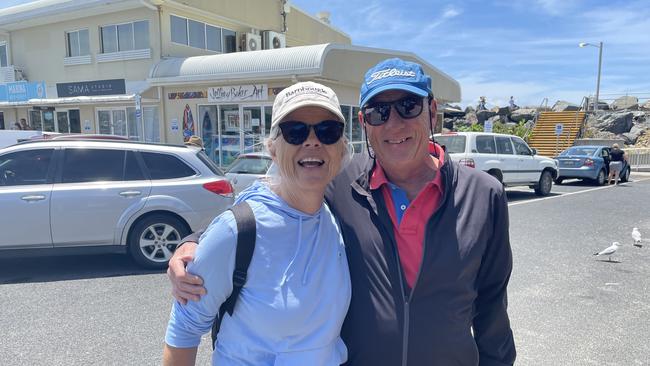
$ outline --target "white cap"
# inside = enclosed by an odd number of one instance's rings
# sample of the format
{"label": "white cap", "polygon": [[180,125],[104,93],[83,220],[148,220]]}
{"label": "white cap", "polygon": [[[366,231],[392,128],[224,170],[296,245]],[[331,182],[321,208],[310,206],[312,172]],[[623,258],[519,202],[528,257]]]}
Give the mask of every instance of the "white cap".
{"label": "white cap", "polygon": [[345,123],[345,119],[341,111],[340,105],[336,94],[331,88],[315,82],[306,81],[297,83],[282,90],[276,97],[273,105],[272,114],[272,122],[271,126],[272,130],[277,127],[281,120],[292,112],[302,107],[311,106],[320,107],[329,111],[336,115],[341,122]]}

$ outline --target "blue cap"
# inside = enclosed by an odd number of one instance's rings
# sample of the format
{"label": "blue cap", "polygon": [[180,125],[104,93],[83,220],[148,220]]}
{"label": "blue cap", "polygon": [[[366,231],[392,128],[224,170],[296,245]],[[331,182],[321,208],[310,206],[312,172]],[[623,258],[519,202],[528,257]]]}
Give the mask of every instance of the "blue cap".
{"label": "blue cap", "polygon": [[367,71],[360,92],[360,107],[363,107],[371,98],[380,93],[389,90],[403,90],[424,97],[432,95],[431,86],[431,78],[425,74],[422,68],[419,64],[407,61],[397,58],[393,58],[382,61]]}

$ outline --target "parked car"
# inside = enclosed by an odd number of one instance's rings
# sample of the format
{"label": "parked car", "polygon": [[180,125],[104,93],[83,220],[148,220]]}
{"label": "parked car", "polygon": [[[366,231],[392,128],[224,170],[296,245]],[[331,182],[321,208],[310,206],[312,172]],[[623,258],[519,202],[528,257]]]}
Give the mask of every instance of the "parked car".
{"label": "parked car", "polygon": [[233,204],[233,188],[220,169],[199,149],[182,146],[161,145],[115,140],[81,140],[77,137],[73,139],[56,139],[24,142],[0,150],[0,204],[3,214],[0,220],[0,256],[16,254],[36,254],[118,252],[128,252],[138,264],[151,268],[164,268],[182,238],[189,233],[206,227],[212,219]]}
{"label": "parked car", "polygon": [[234,188],[235,194],[239,194],[243,190],[251,185],[256,180],[266,175],[271,167],[272,163],[272,159],[269,154],[259,152],[257,153],[248,153],[240,154],[226,170],[226,176],[231,182]]}
{"label": "parked car", "polygon": [[[590,181],[597,185],[604,185],[609,174],[610,147],[606,146],[588,145],[584,146],[573,146],[563,151],[555,158],[559,163],[559,174],[555,181],[556,184],[562,184],[563,180],[575,178]],[[622,170],[620,174],[620,181],[625,182],[629,181],[630,171],[630,166],[624,161]]]}
{"label": "parked car", "polygon": [[484,171],[497,179],[505,186],[528,186],[533,189],[537,195],[546,196],[551,192],[553,180],[557,177],[558,168],[555,160],[537,155],[536,150],[529,147],[524,140],[517,136],[504,134],[477,132],[455,132],[434,135],[435,141],[444,147],[451,158],[458,163]]}

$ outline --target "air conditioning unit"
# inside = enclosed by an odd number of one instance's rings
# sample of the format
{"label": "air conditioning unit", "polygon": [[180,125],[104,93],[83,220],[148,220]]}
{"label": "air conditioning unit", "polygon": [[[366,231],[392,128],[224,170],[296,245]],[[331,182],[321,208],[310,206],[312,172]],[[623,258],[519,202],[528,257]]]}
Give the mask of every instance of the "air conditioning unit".
{"label": "air conditioning unit", "polygon": [[263,49],[271,49],[286,48],[286,39],[284,34],[272,31],[265,31],[262,33],[263,43]]}
{"label": "air conditioning unit", "polygon": [[252,33],[246,33],[241,35],[241,51],[254,51],[262,49],[262,38],[260,35]]}

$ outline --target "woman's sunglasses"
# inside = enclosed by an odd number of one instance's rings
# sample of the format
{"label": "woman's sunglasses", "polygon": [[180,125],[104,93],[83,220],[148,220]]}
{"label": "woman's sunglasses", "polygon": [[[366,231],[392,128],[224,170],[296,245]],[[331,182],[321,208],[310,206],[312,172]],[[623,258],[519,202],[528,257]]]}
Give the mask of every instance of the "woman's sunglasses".
{"label": "woman's sunglasses", "polygon": [[328,145],[334,144],[342,137],[344,129],[344,125],[342,122],[334,120],[325,120],[315,124],[311,125],[301,121],[289,121],[281,122],[279,125],[284,140],[293,145],[300,145],[306,141],[310,133],[310,129],[313,128],[316,136],[321,143]]}
{"label": "woman's sunglasses", "polygon": [[423,97],[412,95],[408,95],[398,100],[390,102],[376,102],[367,104],[362,110],[364,121],[372,126],[380,126],[387,122],[390,116],[392,107],[394,107],[398,114],[405,119],[411,119],[419,116],[423,109]]}

